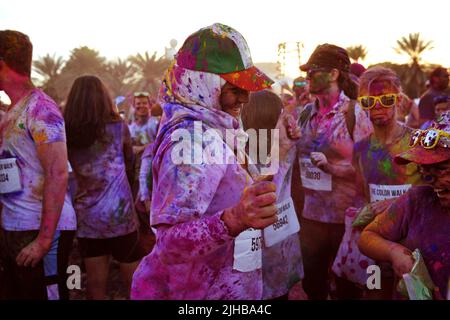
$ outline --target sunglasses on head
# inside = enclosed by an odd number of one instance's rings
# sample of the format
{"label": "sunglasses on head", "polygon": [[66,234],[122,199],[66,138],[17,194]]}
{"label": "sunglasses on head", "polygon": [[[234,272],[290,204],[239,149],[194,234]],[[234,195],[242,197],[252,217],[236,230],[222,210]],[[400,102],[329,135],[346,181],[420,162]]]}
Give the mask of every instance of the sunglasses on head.
{"label": "sunglasses on head", "polygon": [[450,134],[442,130],[433,128],[425,130],[417,130],[412,133],[410,140],[409,146],[414,147],[420,144],[423,148],[428,149],[432,149],[439,145],[440,146],[446,148],[450,148]]}
{"label": "sunglasses on head", "polygon": [[151,95],[147,92],[135,92],[134,95],[134,97],[148,97]]}
{"label": "sunglasses on head", "polygon": [[397,103],[399,94],[383,94],[385,95],[375,96],[362,96],[358,97],[358,101],[361,107],[364,109],[368,110],[373,108],[376,104],[379,101],[380,105],[386,108],[390,108],[392,107]]}

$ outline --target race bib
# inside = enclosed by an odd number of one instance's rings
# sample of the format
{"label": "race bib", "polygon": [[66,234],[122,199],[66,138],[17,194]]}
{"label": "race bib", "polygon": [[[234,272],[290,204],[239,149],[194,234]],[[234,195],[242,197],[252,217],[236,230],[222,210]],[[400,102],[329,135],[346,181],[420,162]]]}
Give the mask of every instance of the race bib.
{"label": "race bib", "polygon": [[21,191],[22,187],[19,169],[17,165],[17,158],[8,158],[6,159],[0,159],[0,193],[3,194]]}
{"label": "race bib", "polygon": [[383,185],[369,184],[370,196],[370,201],[372,202],[379,201],[396,198],[399,197],[405,193],[411,188],[411,184],[401,185]]}
{"label": "race bib", "polygon": [[294,205],[293,201],[290,196],[288,199],[282,202],[277,204],[278,211],[277,214],[278,219],[277,222],[268,227],[264,228],[264,239],[266,247],[270,247],[276,244],[285,239],[289,236],[296,233],[300,230],[300,225],[296,214]]}
{"label": "race bib", "polygon": [[239,234],[236,238],[234,242],[234,258],[233,269],[243,272],[248,272],[256,270],[261,268],[262,264],[262,235],[261,231],[250,228]]}
{"label": "race bib", "polygon": [[300,158],[299,163],[300,161],[300,168],[302,183],[303,187],[314,190],[319,191],[332,191],[332,177],[330,174],[326,173],[313,165],[310,158]]}

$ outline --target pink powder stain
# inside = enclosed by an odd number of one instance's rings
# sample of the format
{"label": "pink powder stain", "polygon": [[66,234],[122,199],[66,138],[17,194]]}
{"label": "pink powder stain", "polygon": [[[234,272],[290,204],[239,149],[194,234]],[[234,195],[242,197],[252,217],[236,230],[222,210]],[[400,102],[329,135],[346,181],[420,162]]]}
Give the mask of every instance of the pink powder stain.
{"label": "pink powder stain", "polygon": [[364,260],[362,260],[359,262],[359,266],[363,269],[367,269],[368,267],[368,261]]}
{"label": "pink powder stain", "polygon": [[174,82],[179,83],[180,83],[183,75],[184,75],[185,71],[185,69],[184,68],[180,68],[174,67],[173,70],[173,74],[176,81]]}
{"label": "pink powder stain", "polygon": [[178,65],[183,66],[183,67],[189,69],[193,69],[195,66],[196,62],[196,58],[191,52],[183,51],[185,52],[180,52],[177,57],[177,61]]}
{"label": "pink powder stain", "polygon": [[439,261],[437,261],[433,264],[433,268],[436,272],[437,271],[445,266]]}

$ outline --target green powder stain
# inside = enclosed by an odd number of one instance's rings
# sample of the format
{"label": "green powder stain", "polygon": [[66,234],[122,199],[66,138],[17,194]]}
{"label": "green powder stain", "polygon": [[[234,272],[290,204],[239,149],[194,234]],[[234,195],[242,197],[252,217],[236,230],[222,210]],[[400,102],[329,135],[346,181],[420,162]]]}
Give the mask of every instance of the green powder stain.
{"label": "green powder stain", "polygon": [[384,160],[380,162],[379,163],[379,168],[382,173],[383,171],[383,174],[391,178],[395,177],[394,176],[394,173],[392,169],[392,162],[387,159]]}
{"label": "green powder stain", "polygon": [[396,214],[395,210],[390,209],[390,211],[389,209],[387,215],[390,221],[395,223],[396,219]]}
{"label": "green powder stain", "polygon": [[24,123],[19,123],[18,127],[23,130],[25,130],[25,128]]}

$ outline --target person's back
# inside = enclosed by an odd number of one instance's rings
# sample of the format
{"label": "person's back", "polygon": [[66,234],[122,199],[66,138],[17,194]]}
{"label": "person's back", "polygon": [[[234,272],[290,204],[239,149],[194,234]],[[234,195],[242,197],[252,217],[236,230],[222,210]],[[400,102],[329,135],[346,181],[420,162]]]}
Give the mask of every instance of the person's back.
{"label": "person's back", "polygon": [[[131,190],[127,179],[123,148],[123,131],[125,125],[123,121],[107,123],[105,130],[104,141],[96,141],[89,147],[85,149],[69,149],[69,158],[77,179],[77,190],[74,201],[74,206],[81,224],[78,231],[78,237],[99,238],[113,237],[131,232],[136,229],[132,204]],[[103,226],[97,222],[104,222]]]}
{"label": "person's back", "polygon": [[[38,89],[34,89],[29,96],[21,101],[8,113],[4,123],[2,151],[3,158],[17,157],[17,163],[21,170],[22,184],[22,191],[0,195],[3,205],[2,220],[4,228],[18,230],[32,230],[39,229],[41,209],[42,211],[44,170],[39,160],[35,145],[47,141],[57,141],[65,138],[55,129],[62,124],[62,119],[54,102],[44,93]],[[60,225],[71,225],[70,229],[74,229],[75,218],[70,200],[67,191],[64,198],[64,205],[60,220]],[[31,220],[30,216],[37,216]],[[52,123],[47,119],[53,119]]]}
{"label": "person's back", "polygon": [[68,140],[68,153],[77,185],[74,200],[74,205],[78,220],[78,228],[77,233],[79,250],[86,268],[87,278],[87,295],[89,299],[105,299],[110,257],[118,261],[122,276],[127,288],[131,286],[131,278],[139,260],[143,254],[140,247],[130,185],[132,177],[132,150],[131,139],[128,127],[117,113],[107,90],[100,79],[94,76],[85,75],[75,80],[68,96],[64,115]]}
{"label": "person's back", "polygon": [[7,279],[0,279],[0,290],[10,299],[68,299],[69,295],[66,284],[68,259],[76,227],[76,217],[67,192],[67,181],[68,171],[66,146],[65,123],[55,102],[40,90],[35,88],[31,80],[32,58],[33,46],[28,36],[20,32],[12,30],[0,30],[0,91],[4,91],[11,100],[10,106],[0,120],[0,200],[2,207],[0,233],[1,266]]}

